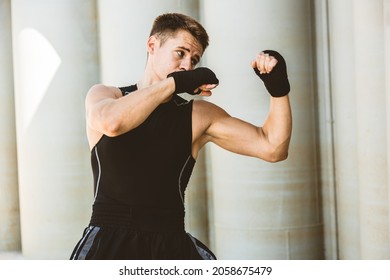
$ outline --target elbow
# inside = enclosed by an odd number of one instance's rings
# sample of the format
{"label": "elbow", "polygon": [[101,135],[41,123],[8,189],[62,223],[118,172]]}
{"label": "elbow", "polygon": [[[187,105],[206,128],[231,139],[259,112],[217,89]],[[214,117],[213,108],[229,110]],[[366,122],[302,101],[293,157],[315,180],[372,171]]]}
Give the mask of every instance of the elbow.
{"label": "elbow", "polygon": [[267,152],[265,156],[262,158],[266,161],[272,163],[280,162],[286,160],[288,157],[288,142],[284,142],[282,145],[274,146],[270,147]]}
{"label": "elbow", "polygon": [[113,117],[109,117],[105,119],[103,126],[103,132],[106,136],[111,137],[115,137],[123,134],[135,128],[137,123],[128,121],[129,122],[123,122],[123,117],[119,116],[115,117],[114,115]]}
{"label": "elbow", "polygon": [[283,141],[281,141],[276,145],[272,146],[271,150],[270,148],[269,162],[274,163],[286,160],[288,157],[289,145],[290,141],[290,137],[289,137]]}
{"label": "elbow", "polygon": [[288,157],[288,152],[284,152],[286,153],[280,153],[273,155],[270,161],[268,162],[274,163],[283,161],[287,159]]}
{"label": "elbow", "polygon": [[272,134],[265,133],[268,132],[262,129],[260,130],[262,133],[260,138],[264,141],[260,141],[261,145],[259,145],[258,149],[257,157],[266,161],[272,163],[280,162],[285,160],[288,158],[289,146],[291,138],[291,130],[282,133]]}
{"label": "elbow", "polygon": [[115,123],[108,123],[103,126],[103,128],[104,134],[109,137],[115,137],[120,135],[121,133],[120,125],[119,125]]}
{"label": "elbow", "polygon": [[280,162],[286,160],[288,157],[288,153],[287,151],[282,153],[280,152],[278,152],[270,153],[265,159],[267,162],[274,163]]}
{"label": "elbow", "polygon": [[110,116],[106,116],[106,118],[104,118],[103,127],[104,134],[109,137],[115,137],[123,134],[135,128],[135,126],[134,122],[123,122],[124,117],[119,115],[111,114]]}
{"label": "elbow", "polygon": [[100,129],[97,130],[101,131],[104,135],[111,137],[120,136],[118,135],[122,134],[122,126],[120,121],[113,116],[101,116],[100,120]]}

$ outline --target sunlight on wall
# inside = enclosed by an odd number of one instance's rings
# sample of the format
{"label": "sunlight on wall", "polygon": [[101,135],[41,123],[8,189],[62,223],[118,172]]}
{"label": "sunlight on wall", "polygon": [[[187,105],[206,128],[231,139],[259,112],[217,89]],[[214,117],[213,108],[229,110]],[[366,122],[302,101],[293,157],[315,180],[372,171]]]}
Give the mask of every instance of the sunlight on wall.
{"label": "sunlight on wall", "polygon": [[18,37],[19,43],[18,42],[19,47],[20,61],[23,61],[23,67],[20,67],[21,89],[20,93],[27,93],[19,100],[21,124],[23,124],[22,131],[26,130],[30,123],[60,65],[61,63],[61,59],[51,43],[40,33],[36,30],[31,28],[26,28],[21,31]]}

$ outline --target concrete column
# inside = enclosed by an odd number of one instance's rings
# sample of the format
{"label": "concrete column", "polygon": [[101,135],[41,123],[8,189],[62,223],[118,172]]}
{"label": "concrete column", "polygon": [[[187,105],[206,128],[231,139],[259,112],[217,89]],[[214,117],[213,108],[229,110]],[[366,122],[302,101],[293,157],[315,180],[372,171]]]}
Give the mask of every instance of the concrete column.
{"label": "concrete column", "polygon": [[336,172],[337,194],[338,237],[339,245],[339,257],[342,259],[353,259],[360,258],[360,232],[359,185],[358,178],[357,123],[356,98],[355,94],[356,88],[354,70],[355,66],[354,55],[355,50],[354,39],[354,30],[352,9],[354,0],[339,1],[333,0],[329,0],[329,23],[331,66],[331,86],[333,104],[334,120],[335,162]]}
{"label": "concrete column", "polygon": [[98,62],[95,0],[83,1],[71,0],[43,1],[13,0],[12,7],[14,64],[16,99],[17,133],[21,213],[22,243],[24,257],[38,259],[68,259],[90,217],[90,208],[93,197],[93,186],[88,147],[85,132],[84,102],[86,93],[91,85],[98,82]]}
{"label": "concrete column", "polygon": [[[332,74],[332,91],[334,100],[335,116],[335,152],[338,194],[338,214],[340,259],[385,259],[389,258],[388,181],[387,157],[385,151],[388,147],[386,137],[386,104],[384,66],[383,0],[375,1],[330,1],[330,6]],[[368,72],[362,68],[373,69]],[[363,23],[362,18],[368,19]]]}
{"label": "concrete column", "polygon": [[210,154],[214,208],[214,225],[216,249],[217,256],[222,259],[312,259],[323,258],[322,228],[317,171],[314,105],[312,79],[312,50],[310,33],[311,23],[310,16],[311,10],[310,1],[256,1],[220,0],[202,1],[202,14],[211,38],[211,45],[206,55],[206,65],[216,72],[220,80],[220,85],[210,100],[225,109],[232,115],[258,125],[262,125],[269,110],[269,96],[262,83],[250,67],[250,62],[259,51],[266,49],[275,49],[284,55],[287,62],[290,81],[292,86],[291,97],[294,120],[294,126],[289,159],[285,162],[273,164],[256,159],[232,154],[215,146],[210,146]]}
{"label": "concrete column", "polygon": [[[384,28],[384,41],[385,39],[384,46],[385,76],[385,86],[386,90],[385,91],[386,101],[387,123],[387,140],[390,140],[390,0],[384,0],[383,2],[384,8],[383,6]],[[387,152],[387,173],[388,177],[387,178],[390,183],[390,150],[388,147]],[[388,212],[389,216],[388,223],[388,230],[390,234],[390,184],[388,183]],[[389,238],[390,241],[390,235]]]}
{"label": "concrete column", "polygon": [[20,242],[19,200],[18,195],[17,164],[16,139],[15,122],[14,99],[12,55],[11,14],[10,0],[0,0],[0,252],[5,251],[16,251],[21,249]]}
{"label": "concrete column", "polygon": [[[355,92],[357,109],[358,169],[359,191],[360,225],[361,236],[360,243],[362,259],[388,259],[390,255],[390,249],[388,225],[388,200],[387,155],[385,151],[389,147],[386,137],[386,110],[384,48],[383,1],[379,0],[371,1],[359,0],[354,2],[353,14],[354,18],[355,50],[354,56],[355,66],[356,88]],[[364,22],[360,19],[365,18]]]}
{"label": "concrete column", "polygon": [[[105,0],[99,0],[100,55],[101,59],[102,83],[120,86],[136,83],[143,73],[146,61],[146,43],[154,20],[159,14],[170,12],[177,12],[186,14],[195,18],[199,18],[198,7],[198,0],[168,0],[164,1],[156,0],[135,1],[119,0],[115,1]],[[186,229],[207,244],[208,240],[207,193],[206,182],[204,171],[205,167],[204,154],[201,154],[198,159],[186,192]],[[184,98],[190,98],[187,94]]]}
{"label": "concrete column", "polygon": [[335,165],[334,158],[334,140],[333,125],[334,121],[331,92],[330,67],[329,42],[329,28],[328,1],[316,0],[313,7],[313,13],[315,20],[316,70],[313,72],[316,78],[316,84],[318,113],[318,140],[317,145],[319,146],[320,156],[319,161],[322,201],[322,213],[324,221],[324,237],[325,259],[338,259],[337,221],[336,200]]}

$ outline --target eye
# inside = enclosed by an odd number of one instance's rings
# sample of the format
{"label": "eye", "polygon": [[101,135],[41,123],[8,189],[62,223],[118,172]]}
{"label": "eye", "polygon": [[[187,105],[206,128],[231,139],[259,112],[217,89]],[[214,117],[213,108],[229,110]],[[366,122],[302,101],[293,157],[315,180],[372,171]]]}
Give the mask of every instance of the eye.
{"label": "eye", "polygon": [[183,58],[185,54],[184,51],[179,50],[178,49],[177,54],[180,58]]}
{"label": "eye", "polygon": [[195,66],[200,62],[196,59],[192,59],[191,62],[193,66]]}

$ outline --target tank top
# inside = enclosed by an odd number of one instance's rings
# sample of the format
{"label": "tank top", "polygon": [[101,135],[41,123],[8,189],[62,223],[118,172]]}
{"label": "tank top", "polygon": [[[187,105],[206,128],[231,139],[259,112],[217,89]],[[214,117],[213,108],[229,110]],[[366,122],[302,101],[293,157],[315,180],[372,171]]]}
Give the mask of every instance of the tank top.
{"label": "tank top", "polygon": [[[100,225],[108,225],[113,224],[140,227],[144,230],[159,231],[184,230],[184,203],[185,191],[196,160],[192,156],[192,109],[193,101],[187,101],[175,94],[171,100],[158,106],[147,118],[142,124],[128,132],[115,137],[103,136],[91,151],[91,159],[94,181],[95,196],[91,224]],[[137,89],[136,85],[120,88],[124,96]]]}

